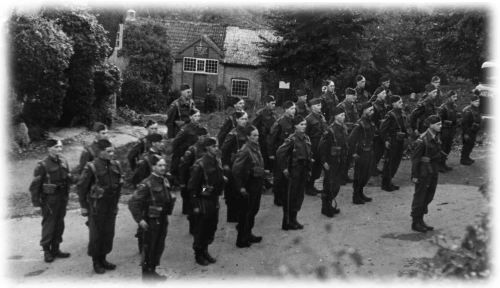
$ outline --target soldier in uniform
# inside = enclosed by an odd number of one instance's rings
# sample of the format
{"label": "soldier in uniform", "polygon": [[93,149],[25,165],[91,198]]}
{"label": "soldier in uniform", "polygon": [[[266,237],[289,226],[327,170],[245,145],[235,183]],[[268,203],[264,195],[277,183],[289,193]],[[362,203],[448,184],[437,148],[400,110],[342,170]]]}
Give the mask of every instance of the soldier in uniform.
{"label": "soldier in uniform", "polygon": [[[356,91],[352,88],[346,88],[345,92],[346,96],[343,102],[339,103],[337,107],[345,111],[345,119],[344,123],[347,128],[347,132],[350,134],[352,130],[354,125],[357,121],[359,119],[359,115],[355,103],[357,98]],[[348,177],[348,171],[351,165],[352,159],[352,153],[348,153],[347,164],[344,168],[345,169],[343,172],[344,183],[351,183],[354,181]]]}
{"label": "soldier in uniform", "polygon": [[65,226],[64,221],[68,199],[69,188],[71,181],[71,177],[68,164],[66,160],[62,155],[63,145],[59,140],[50,139],[45,142],[48,149],[48,156],[39,162],[34,172],[34,178],[30,186],[31,199],[34,207],[41,207],[42,215],[42,234],[40,243],[44,252],[44,261],[48,263],[53,262],[55,258],[66,258],[70,256],[70,253],[63,252],[59,249]]}
{"label": "soldier in uniform", "polygon": [[428,226],[423,220],[423,216],[428,213],[428,206],[433,199],[438,181],[438,166],[443,153],[441,149],[441,145],[438,134],[441,129],[441,121],[437,115],[431,115],[426,120],[429,124],[429,128],[416,140],[415,147],[412,156],[412,168],[411,172],[412,182],[415,183],[415,190],[411,207],[412,226],[412,230],[425,233],[434,229],[432,226]]}
{"label": "soldier in uniform", "polygon": [[359,115],[360,118],[363,112],[361,108],[363,104],[370,101],[370,94],[365,90],[366,80],[364,76],[362,75],[357,75],[355,79],[356,81],[356,86],[355,88],[357,97],[356,100],[356,107],[358,111]]}
{"label": "soldier in uniform", "polygon": [[435,90],[436,90],[436,95],[434,101],[435,106],[437,106],[441,105],[442,101],[443,94],[440,88],[440,85],[441,81],[440,77],[435,75],[431,78],[431,82],[425,86],[425,94],[427,94]]}
{"label": "soldier in uniform", "polygon": [[272,170],[272,160],[269,159],[269,154],[267,148],[267,142],[266,140],[270,132],[272,126],[276,120],[275,112],[274,111],[276,103],[274,96],[269,95],[265,98],[266,106],[256,112],[256,118],[251,122],[258,129],[259,133],[259,140],[260,150],[267,170]]}
{"label": "soldier in uniform", "polygon": [[259,210],[265,175],[263,158],[260,152],[259,141],[259,131],[255,126],[249,125],[245,129],[247,140],[241,149],[237,154],[232,167],[232,172],[236,191],[239,191],[240,208],[237,229],[238,233],[237,237],[236,246],[240,248],[248,247],[253,243],[261,242],[263,236],[256,236],[251,232],[254,226],[255,218]]}
{"label": "soldier in uniform", "polygon": [[368,197],[364,194],[363,189],[369,181],[373,158],[373,140],[376,129],[371,120],[371,116],[373,115],[373,107],[371,103],[365,102],[361,107],[363,111],[362,116],[355,125],[348,139],[350,149],[353,154],[354,163],[353,199],[352,197],[353,204],[363,204],[366,202],[371,202],[372,198]]}
{"label": "soldier in uniform", "polygon": [[382,171],[378,169],[378,164],[382,158],[385,148],[384,140],[382,138],[380,134],[380,124],[389,110],[387,110],[385,103],[386,93],[384,89],[376,96],[377,98],[372,103],[374,112],[371,118],[373,123],[375,127],[375,133],[373,141],[373,146],[374,158],[371,175],[376,176],[381,175]]}
{"label": "soldier in uniform", "polygon": [[244,112],[245,103],[244,99],[243,99],[239,97],[232,97],[233,108],[234,108],[232,112],[230,112],[230,116],[227,117],[224,122],[218,133],[217,138],[219,145],[223,145],[223,144],[228,133],[237,126],[235,115],[238,112]]}
{"label": "soldier in uniform", "polygon": [[373,102],[376,98],[380,93],[380,92],[385,91],[386,93],[386,103],[385,103],[387,110],[391,110],[392,109],[392,105],[390,101],[393,94],[391,90],[389,89],[390,85],[390,80],[389,75],[384,75],[380,78],[379,82],[382,85],[375,89],[375,90],[372,97]]}
{"label": "soldier in uniform", "polygon": [[[141,155],[145,152],[149,150],[151,144],[147,142],[146,137],[143,137],[139,139],[139,140],[128,153],[127,157],[131,171],[135,171],[137,163],[140,159]],[[145,126],[147,130],[147,135],[154,134],[158,133],[158,125],[157,121],[149,120]]]}
{"label": "soldier in uniform", "polygon": [[322,104],[322,112],[328,124],[329,123],[334,120],[333,119],[332,115],[339,102],[339,100],[336,94],[335,93],[335,84],[333,80],[327,80],[323,83],[325,87],[326,85],[326,89],[320,97]]}
{"label": "soldier in uniform", "polygon": [[336,214],[340,213],[340,209],[332,206],[332,204],[339,192],[341,184],[343,180],[340,172],[344,170],[344,166],[347,165],[346,161],[348,152],[347,137],[348,137],[347,130],[344,124],[345,113],[341,108],[336,108],[333,115],[334,120],[324,133],[320,141],[319,147],[321,164],[324,170],[324,174],[322,200],[322,206],[321,213],[328,217],[332,217]]}
{"label": "soldier in uniform", "polygon": [[480,128],[481,122],[481,116],[479,110],[480,99],[478,95],[473,95],[471,99],[470,105],[466,106],[463,110],[462,115],[462,133],[463,145],[461,153],[461,158],[460,163],[463,165],[471,165],[475,161],[469,157],[475,144],[477,134]]}
{"label": "soldier in uniform", "polygon": [[[290,135],[294,132],[293,118],[296,111],[296,107],[294,103],[290,101],[286,101],[283,105],[284,112],[273,125],[267,140],[269,157],[273,161],[275,158],[277,149],[284,141]],[[287,186],[287,179],[283,177],[281,170],[275,165],[273,171],[273,184],[274,204],[278,206],[282,206],[282,198]]]}
{"label": "soldier in uniform", "polygon": [[410,125],[414,134],[419,135],[426,131],[427,127],[425,121],[429,116],[437,114],[437,110],[435,105],[435,101],[438,89],[434,89],[436,90],[431,91],[422,98],[419,102],[416,107],[412,112],[410,116]]}
{"label": "soldier in uniform", "polygon": [[212,243],[214,239],[215,232],[217,228],[219,211],[219,197],[224,189],[225,179],[221,165],[217,143],[215,138],[209,137],[204,140],[203,145],[206,152],[204,156],[195,162],[188,184],[188,190],[192,201],[193,213],[197,219],[193,222],[195,223],[193,247],[195,254],[195,259],[198,264],[205,266],[216,262],[216,259],[211,256],[208,251],[208,245]]}
{"label": "soldier in uniform", "polygon": [[151,171],[151,160],[156,156],[162,156],[163,142],[163,137],[159,134],[151,134],[146,136],[146,140],[150,143],[151,147],[142,155],[141,159],[138,163],[136,169],[133,173],[132,178],[131,176],[131,181],[134,186],[138,185],[139,183],[150,175]]}
{"label": "soldier in uniform", "polygon": [[296,89],[297,102],[295,103],[296,107],[296,115],[299,115],[305,118],[310,112],[310,111],[307,104],[307,94],[304,90],[300,89],[298,89],[297,91]]}
{"label": "soldier in uniform", "polygon": [[311,175],[307,183],[306,194],[308,195],[315,196],[321,192],[317,190],[314,186],[315,180],[321,176],[321,167],[319,151],[319,144],[321,137],[326,129],[328,125],[325,118],[321,112],[321,100],[318,98],[314,98],[309,101],[311,109],[311,112],[305,119],[307,123],[305,133],[309,138],[311,142],[311,146],[312,156],[313,161]]}
{"label": "soldier in uniform", "polygon": [[[442,144],[442,149],[444,153],[449,154],[452,146],[453,140],[456,134],[458,119],[456,102],[458,98],[457,92],[453,91],[449,91],[447,95],[447,99],[439,108],[439,115],[441,119],[442,125],[440,137]],[[439,172],[444,172],[453,170],[446,163],[447,157],[442,157],[439,167]]]}
{"label": "soldier in uniform", "polygon": [[82,216],[88,216],[89,236],[88,255],[92,257],[94,271],[99,274],[105,273],[105,270],[114,270],[117,266],[111,263],[106,260],[106,255],[111,252],[112,248],[115,229],[116,216],[118,211],[118,203],[123,182],[121,165],[118,161],[114,160],[114,148],[108,140],[103,139],[98,141],[98,147],[100,151],[97,158],[87,164],[84,169],[79,184],[79,200],[81,207],[81,212]]}
{"label": "soldier in uniform", "polygon": [[236,126],[227,136],[221,148],[222,158],[222,163],[226,176],[229,180],[225,190],[224,195],[227,207],[227,222],[238,222],[238,192],[234,185],[234,177],[232,176],[231,169],[234,158],[236,154],[246,141],[245,128],[248,124],[248,114],[245,112],[235,112],[234,116],[236,121]]}
{"label": "soldier in uniform", "polygon": [[288,188],[283,198],[283,213],[282,230],[296,230],[303,229],[303,225],[297,221],[297,215],[301,208],[303,202],[307,179],[310,175],[312,155],[311,152],[311,142],[305,132],[307,123],[305,119],[300,116],[296,116],[293,121],[295,128],[295,133],[289,136],[285,141],[278,149],[276,153],[277,161],[277,165],[284,175],[288,180]]}
{"label": "soldier in uniform", "polygon": [[169,107],[166,113],[167,118],[166,123],[168,130],[167,134],[168,138],[174,138],[183,126],[188,122],[189,116],[190,111],[196,108],[194,102],[192,98],[192,91],[189,85],[183,83],[180,88],[180,97],[172,102]]}
{"label": "soldier in uniform", "polygon": [[182,127],[181,131],[177,134],[172,142],[172,155],[170,169],[170,173],[174,180],[174,185],[178,185],[179,181],[178,177],[178,173],[179,163],[180,159],[189,146],[193,145],[197,141],[199,134],[203,132],[204,127],[201,126],[199,122],[201,115],[199,109],[194,109],[189,112],[189,119],[187,123]]}
{"label": "soldier in uniform", "polygon": [[156,272],[156,266],[158,266],[165,247],[165,240],[167,235],[168,221],[168,215],[171,215],[176,195],[172,193],[169,181],[164,176],[166,172],[166,163],[164,159],[160,157],[155,157],[151,159],[152,171],[151,175],[142,181],[134,192],[128,203],[131,214],[134,219],[142,229],[143,233],[143,239],[142,272],[143,279],[151,279],[164,280],[167,278],[161,275]]}
{"label": "soldier in uniform", "polygon": [[94,130],[97,134],[94,141],[89,145],[85,146],[80,156],[79,164],[76,169],[77,176],[80,176],[87,162],[93,161],[94,157],[95,159],[99,153],[97,142],[102,139],[108,139],[108,131],[107,126],[101,123],[97,122],[94,126]]}
{"label": "soldier in uniform", "polygon": [[386,153],[382,175],[382,182],[381,189],[390,192],[399,189],[399,186],[393,184],[392,179],[398,170],[402,157],[404,149],[404,140],[408,137],[402,110],[403,106],[403,102],[400,96],[394,94],[391,99],[393,109],[387,113],[380,127],[380,134],[385,143]]}

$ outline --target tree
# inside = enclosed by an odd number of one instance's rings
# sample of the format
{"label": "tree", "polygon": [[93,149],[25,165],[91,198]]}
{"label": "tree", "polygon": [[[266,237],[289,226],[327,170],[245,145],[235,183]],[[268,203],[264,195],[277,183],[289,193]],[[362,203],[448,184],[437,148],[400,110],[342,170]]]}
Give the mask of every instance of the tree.
{"label": "tree", "polygon": [[107,63],[97,67],[94,73],[94,82],[95,100],[92,106],[92,118],[109,126],[112,124],[112,104],[113,96],[117,96],[120,91],[122,82],[120,69],[114,65]]}
{"label": "tree", "polygon": [[19,101],[24,102],[23,117],[29,127],[38,127],[42,129],[46,129],[57,123],[63,111],[62,106],[66,93],[68,82],[65,71],[69,66],[70,59],[74,52],[71,39],[53,22],[36,16],[25,16],[13,15],[10,20],[10,37],[9,42],[12,53],[11,62],[12,74],[11,83]]}

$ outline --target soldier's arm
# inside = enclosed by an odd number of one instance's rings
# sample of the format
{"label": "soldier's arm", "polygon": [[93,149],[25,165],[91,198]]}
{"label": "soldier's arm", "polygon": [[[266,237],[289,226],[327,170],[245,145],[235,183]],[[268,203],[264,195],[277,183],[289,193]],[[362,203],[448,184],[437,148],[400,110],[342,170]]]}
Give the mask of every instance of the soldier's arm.
{"label": "soldier's arm", "polygon": [[416,130],[417,129],[417,125],[418,119],[422,116],[425,111],[424,105],[419,105],[414,109],[410,115],[410,126],[412,130]]}
{"label": "soldier's arm", "polygon": [[133,185],[137,185],[148,176],[149,168],[148,164],[146,160],[141,160],[137,165],[137,166],[131,178],[131,182]]}
{"label": "soldier's arm", "polygon": [[76,175],[79,176],[81,175],[85,166],[90,160],[90,154],[88,150],[84,147],[84,148],[80,155],[79,163],[75,170]]}
{"label": "soldier's arm", "polygon": [[194,203],[198,196],[202,186],[204,174],[202,168],[198,165],[195,164],[192,171],[191,172],[187,187],[188,192],[191,203]]}
{"label": "soldier's arm", "polygon": [[358,125],[355,125],[353,129],[349,135],[347,140],[350,154],[354,154],[357,152],[356,149],[357,146],[361,140],[363,131],[361,130],[363,129],[361,125],[357,124]]}
{"label": "soldier's arm", "polygon": [[31,183],[29,187],[29,189],[31,196],[31,200],[34,207],[38,207],[42,205],[41,200],[42,186],[44,182],[46,173],[44,167],[39,163],[35,169],[34,172],[34,178]]}
{"label": "soldier's arm", "polygon": [[82,209],[83,208],[88,210],[89,208],[89,204],[87,200],[87,196],[90,192],[91,187],[94,181],[94,176],[92,170],[89,166],[90,165],[86,165],[83,170],[82,173],[81,177],[77,186],[80,205]]}
{"label": "soldier's arm", "polygon": [[278,148],[276,152],[277,164],[280,170],[281,171],[282,171],[288,168],[288,164],[291,156],[289,152],[293,149],[294,142],[291,138],[287,138],[282,145]]}
{"label": "soldier's arm", "polygon": [[380,134],[383,140],[389,142],[391,141],[390,132],[391,127],[395,124],[394,121],[393,117],[391,117],[389,113],[387,113],[384,120],[380,122]]}
{"label": "soldier's arm", "polygon": [[251,162],[250,155],[245,151],[240,151],[237,155],[233,164],[232,169],[234,183],[237,190],[238,191],[245,186],[248,180],[250,172],[251,167],[250,162]]}
{"label": "soldier's arm", "polygon": [[421,160],[422,156],[424,156],[425,148],[425,143],[421,140],[423,139],[417,139],[415,143],[415,147],[412,154],[411,158],[412,164],[411,174],[411,178],[418,178],[420,177],[419,173]]}
{"label": "soldier's arm", "polygon": [[179,180],[181,184],[181,185],[186,184],[189,179],[188,180],[189,170],[192,165],[193,165],[195,158],[194,160],[195,155],[188,149],[181,158],[180,160],[179,167]]}
{"label": "soldier's arm", "polygon": [[144,152],[144,145],[143,141],[140,141],[134,145],[127,155],[127,160],[128,158],[129,165],[132,171],[135,170],[137,164],[137,160],[142,152]]}
{"label": "soldier's arm", "polygon": [[230,168],[231,164],[231,155],[233,151],[238,149],[234,149],[236,145],[236,139],[237,135],[233,133],[229,133],[226,138],[221,148],[221,152],[222,156],[221,158],[223,166],[224,165],[228,165]]}
{"label": "soldier's arm", "polygon": [[320,161],[321,165],[328,161],[329,156],[330,152],[329,149],[330,149],[332,145],[331,140],[330,142],[329,132],[325,131],[322,136],[320,140],[319,145]]}
{"label": "soldier's arm", "polygon": [[146,220],[144,219],[143,218],[144,212],[147,207],[147,200],[150,193],[149,188],[146,184],[142,183],[140,184],[139,184],[131,197],[128,202],[128,206],[134,220],[138,223],[142,220]]}
{"label": "soldier's arm", "polygon": [[267,142],[268,146],[268,152],[270,156],[275,156],[276,152],[276,149],[275,144],[277,140],[277,136],[279,135],[281,127],[281,125],[279,125],[279,121],[276,121],[272,126],[270,132],[268,136]]}
{"label": "soldier's arm", "polygon": [[219,145],[222,145],[224,142],[227,135],[230,131],[232,126],[232,121],[230,117],[227,117],[225,121],[222,127],[221,127],[217,136],[218,141]]}

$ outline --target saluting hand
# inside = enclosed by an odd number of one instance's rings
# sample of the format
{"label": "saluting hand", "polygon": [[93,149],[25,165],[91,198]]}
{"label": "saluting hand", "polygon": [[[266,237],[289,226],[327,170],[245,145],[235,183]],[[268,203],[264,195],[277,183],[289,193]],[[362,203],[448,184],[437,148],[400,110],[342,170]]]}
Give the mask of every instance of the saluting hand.
{"label": "saluting hand", "polygon": [[386,149],[390,149],[390,145],[391,146],[389,141],[385,141],[385,147]]}
{"label": "saluting hand", "polygon": [[323,165],[323,166],[325,170],[329,170],[329,168],[330,168],[328,163],[325,162]]}

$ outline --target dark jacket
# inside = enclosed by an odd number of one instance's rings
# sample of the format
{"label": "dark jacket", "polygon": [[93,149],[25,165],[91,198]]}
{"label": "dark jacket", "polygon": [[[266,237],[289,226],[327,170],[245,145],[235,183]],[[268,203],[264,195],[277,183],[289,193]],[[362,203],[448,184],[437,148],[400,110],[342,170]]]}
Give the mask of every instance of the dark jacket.
{"label": "dark jacket", "polygon": [[259,142],[262,147],[267,147],[267,138],[270,133],[271,129],[271,128],[276,121],[276,117],[274,111],[270,109],[266,108],[264,108],[256,112],[256,117],[252,122],[253,125],[258,129],[259,133]]}
{"label": "dark jacket", "polygon": [[303,101],[299,100],[295,103],[296,107],[296,111],[295,115],[299,115],[305,118],[310,112],[310,109],[309,109],[307,104],[306,101]]}
{"label": "dark jacket", "polygon": [[227,117],[224,122],[218,133],[217,138],[220,147],[223,144],[227,135],[232,129],[236,128],[237,124],[235,116],[236,111],[233,108],[233,112],[231,112],[230,116]]}
{"label": "dark jacket", "polygon": [[347,127],[349,132],[352,130],[353,126],[357,121],[359,119],[359,115],[355,104],[344,100],[340,103],[339,103],[337,107],[342,108],[345,112],[345,118],[344,123],[346,127]]}
{"label": "dark jacket", "polygon": [[412,163],[411,177],[420,179],[427,176],[431,174],[438,175],[438,169],[439,163],[442,157],[443,153],[441,149],[441,143],[439,137],[436,135],[433,136],[429,130],[428,130],[418,137],[415,143],[415,147],[413,151],[411,159]]}
{"label": "dark jacket", "polygon": [[325,117],[321,113],[317,113],[311,112],[305,119],[307,124],[305,132],[309,138],[311,142],[311,148],[314,154],[316,154],[321,137],[328,126]]}
{"label": "dark jacket", "polygon": [[426,125],[424,122],[429,116],[437,114],[435,105],[435,101],[429,98],[425,98],[418,103],[416,107],[412,112],[410,116],[410,126],[412,130],[417,130],[421,133],[427,129]]}
{"label": "dark jacket", "polygon": [[357,97],[355,103],[359,115],[360,118],[362,113],[363,112],[361,108],[362,104],[366,103],[366,102],[370,101],[371,96],[370,95],[365,89],[365,88],[356,87],[355,89],[357,94],[356,93]]}
{"label": "dark jacket", "polygon": [[84,168],[87,163],[93,161],[98,155],[100,151],[100,150],[97,145],[97,140],[95,140],[89,145],[85,146],[80,156],[79,164],[75,170],[77,174],[77,176],[80,176]]}
{"label": "dark jacket", "polygon": [[269,155],[275,155],[277,149],[284,141],[290,135],[294,132],[293,117],[286,115],[282,115],[273,125],[267,140],[268,146],[268,151]]}
{"label": "dark jacket", "polygon": [[333,121],[334,110],[337,106],[339,102],[339,100],[337,96],[334,92],[331,92],[327,91],[320,96],[322,105],[322,112],[328,122]]}
{"label": "dark jacket", "polygon": [[166,178],[151,174],[148,178],[144,179],[138,186],[129,200],[128,205],[133,218],[138,223],[142,220],[148,220],[148,210],[150,206],[162,207],[162,215],[167,215],[169,208],[173,201],[174,197],[171,195],[170,184]]}
{"label": "dark jacket", "polygon": [[349,136],[348,141],[351,154],[360,154],[366,151],[371,151],[373,144],[373,140],[375,133],[375,127],[371,121],[365,117],[358,120]]}
{"label": "dark jacket", "polygon": [[198,142],[195,144],[190,146],[183,155],[180,160],[179,167],[179,180],[181,185],[183,184],[187,185],[189,178],[191,169],[196,160],[202,157],[205,153],[204,147]]}
{"label": "dark jacket", "polygon": [[480,129],[481,119],[482,119],[478,107],[475,107],[471,105],[467,105],[463,110],[462,124],[462,128],[463,134],[471,135],[475,135],[479,130]]}
{"label": "dark jacket", "polygon": [[136,168],[133,172],[131,179],[131,183],[135,185],[137,185],[151,174],[152,170],[152,158],[159,156],[161,157],[161,154],[151,149],[149,151],[145,152],[138,163]]}
{"label": "dark jacket", "polygon": [[399,141],[403,141],[409,136],[406,130],[405,121],[401,109],[393,109],[387,113],[384,119],[381,123],[380,128],[380,134],[383,140],[388,142]]}
{"label": "dark jacket", "polygon": [[151,147],[151,143],[148,142],[145,137],[143,137],[135,144],[129,152],[127,156],[128,161],[130,166],[130,168],[132,171],[136,169],[137,162],[140,160],[141,156],[144,152],[149,150]]}
{"label": "dark jacket", "polygon": [[[37,207],[43,204],[47,195],[44,192],[43,184],[54,184],[58,187],[53,191],[58,194],[61,193],[67,195],[69,191],[69,187],[71,183],[71,176],[68,164],[66,159],[62,157],[58,158],[54,158],[49,155],[38,163],[34,171],[34,178],[31,183],[29,188],[33,205]],[[44,191],[48,193],[52,191]]]}
{"label": "dark jacket", "polygon": [[326,162],[330,165],[340,165],[340,162],[346,158],[348,151],[348,137],[347,128],[345,125],[341,125],[335,122],[333,122],[326,130],[323,135],[320,141],[319,148],[321,166]]}
{"label": "dark jacket", "polygon": [[262,156],[260,151],[260,147],[253,143],[247,142],[236,155],[232,168],[233,177],[236,188],[238,192],[242,187],[246,187],[248,181],[250,181],[255,178],[264,178],[264,164]]}
{"label": "dark jacket", "polygon": [[372,103],[374,112],[372,115],[371,119],[375,127],[376,131],[376,135],[380,135],[380,125],[382,121],[385,117],[388,111],[384,101],[382,100],[376,100]]}
{"label": "dark jacket", "polygon": [[179,98],[172,102],[168,109],[166,113],[168,118],[167,117],[166,125],[168,128],[168,138],[174,138],[175,136],[180,130],[183,124],[179,125],[176,121],[182,121],[186,124],[189,120],[189,115],[191,109],[195,108],[194,102],[191,98],[185,101]]}
{"label": "dark jacket", "polygon": [[247,139],[244,131],[244,127],[238,126],[232,130],[227,136],[221,148],[222,156],[222,164],[231,167],[231,165],[235,155],[242,146],[246,143]]}
{"label": "dark jacket", "polygon": [[457,106],[453,101],[449,100],[448,101],[442,104],[439,108],[439,115],[441,119],[443,128],[452,128],[457,126],[458,122],[458,117]]}
{"label": "dark jacket", "polygon": [[224,187],[224,183],[223,172],[220,160],[208,154],[206,154],[196,161],[191,172],[191,176],[188,182],[188,187],[187,185],[188,192],[192,201],[203,196],[204,197],[216,197],[222,194]]}
{"label": "dark jacket", "polygon": [[290,169],[295,166],[299,164],[299,162],[310,166],[311,158],[312,157],[311,150],[311,142],[308,136],[304,133],[300,134],[298,133],[294,133],[287,138],[282,145],[278,148],[276,154],[277,164],[281,172],[286,169]]}

